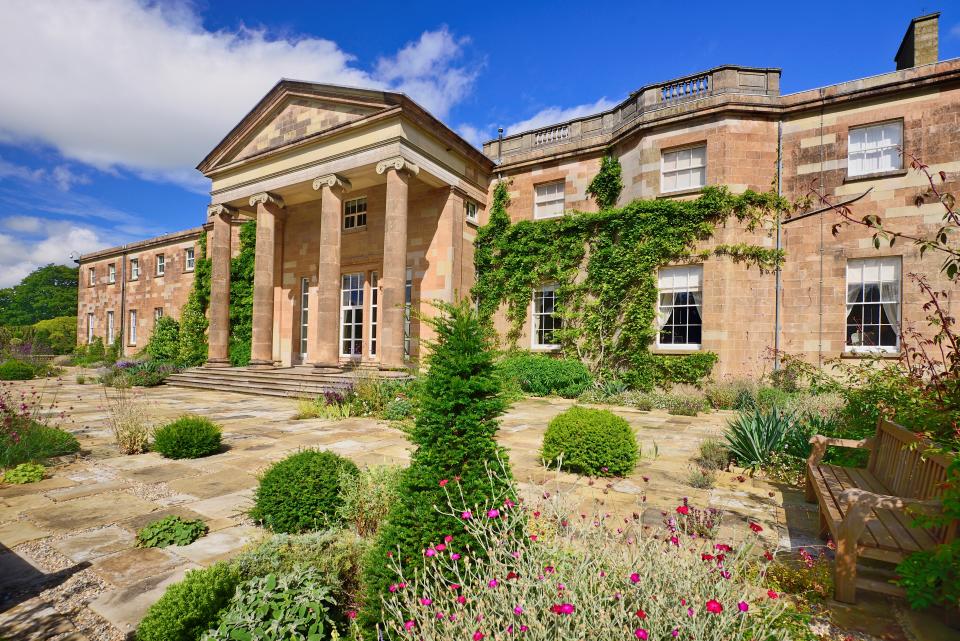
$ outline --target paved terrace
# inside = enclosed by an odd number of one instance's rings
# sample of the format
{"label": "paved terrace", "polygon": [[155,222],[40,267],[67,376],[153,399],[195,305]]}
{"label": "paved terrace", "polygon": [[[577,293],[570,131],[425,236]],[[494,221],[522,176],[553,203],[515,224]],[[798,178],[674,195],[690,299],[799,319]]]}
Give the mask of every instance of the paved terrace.
{"label": "paved terrace", "polygon": [[[169,387],[135,390],[149,406],[151,420],[157,425],[185,413],[202,414],[223,425],[225,448],[220,454],[196,460],[172,461],[153,453],[118,457],[107,423],[101,386],[76,384],[72,372],[61,379],[14,384],[15,389],[39,389],[47,403],[55,401],[54,413],[65,412],[61,425],[78,436],[84,452],[52,470],[52,477],[36,484],[0,487],[0,639],[121,639],[134,628],[148,606],[189,569],[205,566],[230,556],[266,534],[245,516],[259,473],[275,461],[302,448],[327,448],[363,464],[405,464],[410,449],[403,433],[387,422],[364,418],[341,420],[294,420],[294,400]],[[630,478],[591,483],[566,473],[558,479],[587,508],[602,500],[606,510],[618,513],[642,512],[645,522],[660,523],[660,509],[672,511],[684,495],[695,505],[727,510],[723,536],[745,532],[747,520],[759,522],[772,543],[795,546],[813,543],[817,512],[804,503],[800,492],[780,488],[760,480],[722,473],[714,489],[697,491],[684,483],[701,439],[719,435],[729,413],[719,412],[694,418],[616,408],[636,430],[644,458]],[[537,455],[546,423],[573,402],[559,399],[529,399],[516,403],[503,419],[500,440],[509,450],[514,473],[529,492],[556,475],[541,468]],[[211,532],[189,546],[143,549],[134,547],[135,532],[146,524],[169,514],[206,520]],[[888,639],[904,638],[886,609],[885,614],[854,617]],[[646,487],[646,510],[641,502]]]}

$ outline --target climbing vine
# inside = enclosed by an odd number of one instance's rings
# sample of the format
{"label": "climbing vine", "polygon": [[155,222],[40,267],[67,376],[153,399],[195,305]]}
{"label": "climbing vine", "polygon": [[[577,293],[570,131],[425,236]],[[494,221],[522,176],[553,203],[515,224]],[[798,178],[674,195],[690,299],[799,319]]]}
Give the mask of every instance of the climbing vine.
{"label": "climbing vine", "polygon": [[774,194],[749,191],[736,196],[723,187],[708,187],[697,200],[637,200],[620,208],[591,213],[579,212],[548,220],[527,220],[511,223],[507,210],[509,200],[506,183],[500,182],[494,190],[489,220],[478,232],[475,248],[476,284],[471,292],[483,317],[489,320],[502,305],[509,325],[505,340],[515,347],[526,319],[533,287],[546,283],[556,283],[563,328],[557,334],[565,354],[586,360],[595,371],[614,370],[641,388],[669,381],[694,382],[708,374],[717,357],[709,352],[687,356],[652,355],[647,348],[656,338],[657,268],[672,262],[704,260],[708,255],[724,256],[768,270],[783,262],[782,251],[749,245],[722,245],[709,252],[695,252],[694,243],[711,237],[716,226],[733,216],[752,230],[786,206],[785,201]]}
{"label": "climbing vine", "polygon": [[207,343],[206,332],[208,325],[206,314],[209,303],[212,262],[207,256],[207,236],[205,231],[200,234],[195,252],[194,273],[194,280],[188,299],[181,312],[177,360],[181,364],[187,366],[198,366],[203,364],[207,357]]}
{"label": "climbing vine", "polygon": [[619,160],[611,155],[605,155],[602,159],[600,169],[587,188],[586,194],[593,196],[600,210],[612,208],[616,203],[623,189],[622,170]]}
{"label": "climbing vine", "polygon": [[256,234],[256,221],[247,221],[240,226],[240,246],[238,255],[231,260],[230,303],[230,326],[229,357],[232,366],[244,366],[248,364],[251,356],[253,292]]}

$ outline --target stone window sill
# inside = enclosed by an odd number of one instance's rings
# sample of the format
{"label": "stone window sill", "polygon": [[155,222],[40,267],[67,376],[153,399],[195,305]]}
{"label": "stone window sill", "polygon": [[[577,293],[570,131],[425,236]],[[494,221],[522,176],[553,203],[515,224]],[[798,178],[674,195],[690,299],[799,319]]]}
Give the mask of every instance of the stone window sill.
{"label": "stone window sill", "polygon": [[901,358],[902,352],[898,351],[894,352],[880,351],[844,351],[840,356],[841,359],[873,359],[896,360]]}
{"label": "stone window sill", "polygon": [[465,221],[467,224],[473,227],[477,228],[480,226],[478,220],[466,218]]}
{"label": "stone window sill", "polygon": [[884,172],[879,172],[854,176],[846,176],[843,181],[844,184],[864,181],[881,179],[885,178],[900,177],[907,175],[908,171],[905,167],[900,169]]}
{"label": "stone window sill", "polygon": [[655,198],[659,199],[666,199],[694,195],[698,195],[702,193],[705,187],[704,186],[692,188],[661,193]]}
{"label": "stone window sill", "polygon": [[665,355],[678,355],[676,356],[696,354],[702,352],[702,348],[685,348],[671,349],[667,347],[659,346],[652,346],[649,350],[650,354]]}
{"label": "stone window sill", "polygon": [[364,232],[368,231],[366,225],[361,225],[363,226],[358,226],[347,229],[343,229],[342,232],[344,234],[350,234]]}

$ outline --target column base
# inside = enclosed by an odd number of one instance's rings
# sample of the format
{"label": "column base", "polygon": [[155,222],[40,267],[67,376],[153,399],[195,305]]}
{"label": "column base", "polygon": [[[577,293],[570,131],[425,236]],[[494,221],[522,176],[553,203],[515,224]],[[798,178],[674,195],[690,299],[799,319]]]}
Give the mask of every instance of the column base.
{"label": "column base", "polygon": [[251,360],[247,366],[251,369],[274,369],[274,362],[271,360]]}
{"label": "column base", "polygon": [[227,368],[231,367],[230,359],[208,359],[206,363],[202,366],[208,368]]}

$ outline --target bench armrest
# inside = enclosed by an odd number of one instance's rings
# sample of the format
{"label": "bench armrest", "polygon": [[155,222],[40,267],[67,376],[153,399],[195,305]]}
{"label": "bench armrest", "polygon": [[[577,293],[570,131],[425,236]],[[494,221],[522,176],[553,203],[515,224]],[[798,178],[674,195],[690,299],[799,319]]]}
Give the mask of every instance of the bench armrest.
{"label": "bench armrest", "polygon": [[873,438],[868,438],[860,440],[833,438],[820,435],[815,435],[808,440],[812,446],[812,450],[807,462],[809,466],[813,467],[819,464],[825,455],[827,446],[831,446],[862,449],[871,449],[873,444]]}

